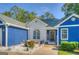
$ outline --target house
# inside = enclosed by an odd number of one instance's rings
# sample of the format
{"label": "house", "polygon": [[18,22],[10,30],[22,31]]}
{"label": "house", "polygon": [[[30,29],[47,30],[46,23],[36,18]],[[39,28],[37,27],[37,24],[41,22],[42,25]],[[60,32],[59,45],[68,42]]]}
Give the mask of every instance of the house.
{"label": "house", "polygon": [[72,41],[79,42],[79,15],[75,14],[73,14],[71,15],[65,19],[56,26],[57,28],[57,41],[59,46],[59,43],[61,43],[61,41],[65,41],[72,42]]}
{"label": "house", "polygon": [[38,18],[35,19],[28,24],[27,25],[24,23],[22,23],[6,16],[0,14],[0,45],[4,46],[8,47],[6,46],[10,46],[14,45],[19,44],[27,40],[28,39],[32,39],[36,41],[42,41],[49,44],[55,44],[59,45],[61,42],[62,41],[66,41],[70,42],[72,41],[79,42],[79,15],[73,14],[68,17],[65,19],[61,21],[61,20],[50,19],[46,20],[41,20]]}
{"label": "house", "polygon": [[28,27],[27,29],[26,24],[19,22],[14,19],[8,17],[0,14],[0,45],[3,46],[7,46],[5,47],[14,45],[19,44],[28,39]]}
{"label": "house", "polygon": [[51,20],[50,18],[47,22],[47,20],[43,21],[39,19],[36,19],[32,21],[28,24],[29,29],[28,32],[28,38],[30,39],[34,39],[34,40],[47,42],[49,44],[55,44],[59,45],[61,42],[62,41],[70,41],[68,42],[73,41],[79,42],[79,15],[73,14],[71,15],[62,21],[57,21],[53,19]]}
{"label": "house", "polygon": [[37,41],[43,41],[49,44],[56,44],[57,42],[56,38],[57,40],[57,30],[55,26],[59,23],[59,21],[54,19],[51,19],[41,20],[38,18],[35,19],[28,24],[27,26],[29,27],[28,34],[28,39],[33,39]]}

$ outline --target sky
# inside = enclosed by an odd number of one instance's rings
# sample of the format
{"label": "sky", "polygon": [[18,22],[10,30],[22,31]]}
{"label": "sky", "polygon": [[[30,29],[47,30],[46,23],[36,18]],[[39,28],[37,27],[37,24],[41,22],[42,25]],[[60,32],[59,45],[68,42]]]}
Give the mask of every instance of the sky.
{"label": "sky", "polygon": [[32,12],[32,11],[36,12],[38,16],[44,14],[44,12],[48,12],[47,11],[53,14],[55,18],[60,19],[63,17],[64,17],[64,12],[62,12],[61,7],[65,4],[59,3],[15,3],[17,4],[11,3],[3,3],[1,4],[0,2],[0,13],[7,11],[9,11],[12,6],[16,6],[15,5],[24,9],[27,11]]}

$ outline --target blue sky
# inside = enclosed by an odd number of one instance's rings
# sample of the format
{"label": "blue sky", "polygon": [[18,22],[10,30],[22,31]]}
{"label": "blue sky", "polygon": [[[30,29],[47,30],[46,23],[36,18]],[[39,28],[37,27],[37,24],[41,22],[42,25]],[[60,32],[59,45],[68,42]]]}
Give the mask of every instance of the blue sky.
{"label": "blue sky", "polygon": [[5,11],[9,11],[11,7],[15,5],[20,7],[30,12],[34,11],[35,13],[36,11],[37,15],[41,15],[45,12],[48,11],[54,15],[56,19],[57,17],[59,19],[65,16],[63,15],[65,14],[61,11],[61,7],[65,4],[59,3],[46,3],[48,4],[44,3],[40,3],[39,5],[39,3],[35,4],[36,3],[32,4],[34,3],[25,3],[19,4],[21,3],[14,4],[12,3],[8,4],[10,3],[6,4],[7,3],[3,4],[4,3],[0,4],[0,13],[4,12]]}

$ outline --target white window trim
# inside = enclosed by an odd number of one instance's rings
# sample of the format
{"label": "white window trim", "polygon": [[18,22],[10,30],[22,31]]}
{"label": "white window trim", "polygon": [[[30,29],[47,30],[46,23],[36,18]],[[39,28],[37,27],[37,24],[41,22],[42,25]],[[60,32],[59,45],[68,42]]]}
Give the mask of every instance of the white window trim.
{"label": "white window trim", "polygon": [[[68,28],[61,28],[61,34],[60,32],[61,36],[61,40],[68,40]],[[62,30],[67,30],[67,39],[63,39],[62,36]]]}
{"label": "white window trim", "polygon": [[[36,33],[36,34],[36,35],[33,34],[33,38],[34,40],[34,35],[36,40],[37,39],[38,39],[37,35],[38,37],[37,32]],[[37,30],[34,30],[33,32],[34,34],[34,31],[35,31]],[[39,38],[40,40],[40,36],[39,34]],[[39,31],[40,31],[40,30],[39,29]]]}

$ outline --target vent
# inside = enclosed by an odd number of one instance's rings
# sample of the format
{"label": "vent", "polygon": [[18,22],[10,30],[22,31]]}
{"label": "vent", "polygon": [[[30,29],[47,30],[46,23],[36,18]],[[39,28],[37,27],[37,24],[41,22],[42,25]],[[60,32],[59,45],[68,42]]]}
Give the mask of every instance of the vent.
{"label": "vent", "polygon": [[77,19],[74,17],[70,19],[73,21],[75,21]]}

